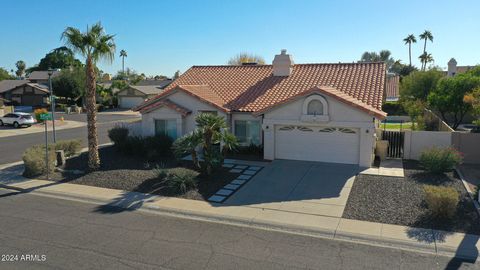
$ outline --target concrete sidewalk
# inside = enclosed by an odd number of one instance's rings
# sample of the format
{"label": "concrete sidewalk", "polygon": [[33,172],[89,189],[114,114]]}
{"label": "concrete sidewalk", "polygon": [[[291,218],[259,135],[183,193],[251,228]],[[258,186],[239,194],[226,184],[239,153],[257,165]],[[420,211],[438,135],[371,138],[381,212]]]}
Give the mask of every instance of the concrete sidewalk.
{"label": "concrete sidewalk", "polygon": [[[26,128],[14,128],[10,126],[4,126],[0,127],[0,138],[4,137],[8,137],[28,134],[44,132],[46,127],[42,124],[35,124],[30,127]],[[84,122],[66,120],[62,121],[57,118],[55,122],[55,127],[56,131],[60,130],[76,128],[86,126],[86,123]],[[49,122],[47,127],[48,131],[52,131],[53,125]]]}
{"label": "concrete sidewalk", "polygon": [[[18,175],[14,178],[0,177],[0,187],[12,189],[12,192],[26,193],[99,204],[107,210],[116,213],[110,209],[119,209],[115,212],[139,210],[183,217],[243,226],[250,226],[326,238],[359,242],[372,245],[378,245],[444,255],[476,260],[480,245],[477,240],[480,236],[393,225],[308,214],[297,213],[279,210],[254,208],[241,206],[226,206],[219,204],[132,192],[88,186],[40,180],[33,180],[24,178]],[[12,175],[14,170],[9,172],[4,170],[0,171]]]}

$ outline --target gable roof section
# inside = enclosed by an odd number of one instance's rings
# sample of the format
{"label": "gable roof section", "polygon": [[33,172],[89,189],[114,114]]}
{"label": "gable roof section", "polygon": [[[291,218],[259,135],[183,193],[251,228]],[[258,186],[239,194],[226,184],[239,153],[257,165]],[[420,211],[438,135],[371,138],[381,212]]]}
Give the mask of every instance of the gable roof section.
{"label": "gable roof section", "polygon": [[[48,71],[33,71],[28,75],[28,79],[31,80],[48,80],[49,76],[48,75]],[[52,73],[51,77],[53,78],[59,75],[60,73],[60,71],[58,70],[54,70]]]}
{"label": "gable roof section", "polygon": [[308,91],[317,86],[334,87],[336,94],[343,94],[375,109],[381,111],[385,82],[386,71],[385,63],[350,63],[328,64],[295,64],[291,75],[282,77],[272,75],[273,65],[220,66],[193,66],[166,88],[165,92],[141,105],[137,109],[141,108],[169,95],[171,91],[181,89],[194,96],[222,108],[226,111],[258,112]]}
{"label": "gable roof section", "polygon": [[0,82],[0,93],[6,92],[11,90],[17,87],[25,84],[30,82],[27,80],[3,80],[1,81]]}
{"label": "gable roof section", "polygon": [[333,98],[343,103],[348,105],[359,109],[369,114],[381,119],[385,118],[387,114],[384,112],[375,108],[356,99],[332,87],[324,86],[319,86],[317,87],[313,87],[311,90],[300,93],[281,102],[271,106],[267,107],[262,110],[255,112],[256,115],[260,115],[266,112],[275,108],[280,105],[286,104],[295,100],[301,97],[307,96],[316,93],[323,94]]}
{"label": "gable roof section", "polygon": [[164,106],[176,111],[180,113],[184,116],[185,116],[191,113],[191,111],[173,102],[168,99],[162,99],[141,109],[140,112],[143,113],[147,113],[156,109]]}

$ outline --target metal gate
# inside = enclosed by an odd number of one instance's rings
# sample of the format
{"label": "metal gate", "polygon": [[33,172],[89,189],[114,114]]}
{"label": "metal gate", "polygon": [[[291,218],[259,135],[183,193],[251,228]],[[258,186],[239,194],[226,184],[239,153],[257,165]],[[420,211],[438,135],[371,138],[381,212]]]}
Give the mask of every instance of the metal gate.
{"label": "metal gate", "polygon": [[391,158],[403,158],[404,150],[404,132],[400,131],[391,131],[385,130],[383,131],[382,132],[382,140],[386,140],[388,141],[388,145],[387,156]]}

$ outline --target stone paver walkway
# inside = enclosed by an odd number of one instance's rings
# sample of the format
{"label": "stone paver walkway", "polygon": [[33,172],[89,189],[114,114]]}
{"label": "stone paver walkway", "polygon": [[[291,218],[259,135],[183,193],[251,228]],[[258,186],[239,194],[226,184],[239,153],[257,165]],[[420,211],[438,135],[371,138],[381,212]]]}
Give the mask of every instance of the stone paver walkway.
{"label": "stone paver walkway", "polygon": [[221,189],[217,191],[215,195],[211,196],[208,201],[217,203],[221,203],[223,202],[237,191],[243,186],[256,174],[264,167],[262,166],[253,166],[243,165],[241,161],[231,160],[227,160],[227,162],[222,165],[225,168],[229,168],[231,173],[241,173],[241,175],[235,179],[230,183],[226,185]]}
{"label": "stone paver walkway", "polygon": [[380,166],[381,167],[375,168],[368,168],[360,172],[360,174],[376,175],[385,176],[400,177],[404,177],[404,174],[403,163],[401,159],[388,159],[381,161]]}

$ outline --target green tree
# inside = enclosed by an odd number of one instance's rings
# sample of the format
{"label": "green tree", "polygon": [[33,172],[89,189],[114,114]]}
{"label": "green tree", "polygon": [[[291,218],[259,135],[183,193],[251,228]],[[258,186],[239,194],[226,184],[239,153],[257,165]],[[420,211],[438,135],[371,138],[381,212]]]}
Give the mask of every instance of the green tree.
{"label": "green tree", "polygon": [[388,50],[381,50],[379,53],[375,52],[364,52],[361,57],[361,59],[357,62],[383,62],[387,65],[387,70],[391,71],[390,70],[395,63],[396,62],[394,58],[392,57],[391,56],[391,52]]}
{"label": "green tree", "polygon": [[427,64],[433,62],[434,60],[432,55],[426,52],[423,53],[423,54],[419,56],[419,58],[422,63],[422,71],[425,71],[426,67]]}
{"label": "green tree", "polygon": [[474,120],[473,123],[478,126],[480,126],[480,87],[477,87],[470,93],[464,96],[464,102],[471,105],[472,107],[472,113],[476,118],[477,116],[477,120]]}
{"label": "green tree", "polygon": [[64,46],[54,49],[45,55],[45,57],[40,60],[39,64],[35,66],[28,69],[27,70],[28,73],[33,72],[31,71],[47,70],[50,68],[59,69],[66,69],[66,68],[82,66],[81,61],[75,58],[74,52],[70,49]]}
{"label": "green tree", "polygon": [[[173,149],[177,156],[188,153],[192,154],[192,158],[197,167],[201,167],[205,174],[210,175],[212,174],[213,170],[222,164],[223,160],[222,150],[235,150],[238,144],[235,136],[228,131],[228,127],[224,118],[210,113],[201,113],[195,119],[197,126],[196,130],[176,140],[173,145]],[[203,166],[200,166],[198,160],[196,150],[199,146],[203,151],[204,161]],[[223,149],[216,147],[218,145],[223,145]]]}
{"label": "green tree", "polygon": [[228,64],[229,65],[241,65],[245,63],[256,63],[261,65],[265,64],[265,61],[263,57],[256,55],[244,52],[242,53],[240,53],[233,57],[229,59]]}
{"label": "green tree", "polygon": [[26,63],[24,61],[20,60],[18,61],[17,61],[15,65],[17,69],[18,70],[14,73],[18,76],[16,77],[23,77],[24,74],[26,69]]}
{"label": "green tree", "polygon": [[59,96],[64,97],[71,101],[76,101],[84,96],[86,87],[86,71],[84,67],[77,67],[69,69],[65,69],[61,71],[60,75],[52,79],[52,86],[54,90],[55,95]]}
{"label": "green tree", "polygon": [[177,79],[180,75],[180,71],[178,70],[174,73],[173,78],[173,80]]}
{"label": "green tree", "polygon": [[127,52],[125,50],[121,50],[120,52],[120,56],[122,59],[122,68],[123,74],[125,74],[125,70],[124,61],[125,57],[127,57]]}
{"label": "green tree", "polygon": [[[468,73],[458,74],[453,77],[445,77],[440,80],[435,88],[428,96],[428,103],[431,108],[439,112],[443,120],[451,125],[453,129],[456,129],[460,123],[462,123],[464,117],[472,108],[472,104],[464,102],[464,97],[480,86],[480,77],[474,75],[474,72],[466,72]],[[451,116],[451,122],[450,120],[448,116]]]}
{"label": "green tree", "polygon": [[412,43],[416,43],[417,41],[415,35],[411,34],[402,40],[404,41],[407,46],[408,43],[409,51],[409,65],[412,66],[411,51],[411,47]]}
{"label": "green tree", "polygon": [[412,130],[418,129],[422,129],[423,123],[422,115],[424,114],[425,106],[424,102],[421,102],[423,101],[416,99],[418,100],[408,100],[402,103],[402,105],[407,113],[411,119],[412,123]]}
{"label": "green tree", "polygon": [[106,34],[100,22],[98,22],[91,27],[87,27],[87,31],[82,33],[79,29],[68,26],[62,34],[62,38],[70,49],[81,54],[86,60],[86,100],[87,118],[88,140],[88,167],[92,170],[99,169],[100,163],[98,148],[98,142],[96,120],[96,74],[95,70],[96,64],[100,59],[105,59],[112,63],[115,53],[114,35]]}
{"label": "green tree", "polygon": [[172,148],[174,153],[177,158],[180,158],[187,154],[191,155],[194,166],[200,169],[200,165],[197,152],[197,147],[201,146],[202,140],[202,135],[199,130],[195,130],[178,139],[173,143]]}
{"label": "green tree", "polygon": [[424,57],[419,59],[423,60],[422,61],[422,68],[420,69],[425,70],[428,62],[425,61],[429,58],[425,56],[427,56],[428,55],[426,49],[426,45],[428,40],[432,42],[433,42],[433,36],[431,32],[432,31],[426,30],[421,34],[419,36],[420,40],[424,40],[424,46],[422,55],[424,55]]}
{"label": "green tree", "polygon": [[436,86],[438,81],[444,76],[443,72],[435,69],[432,69],[428,71],[414,71],[407,76],[403,77],[403,78],[400,84],[400,102],[416,100],[418,99],[425,103],[429,94]]}
{"label": "green tree", "polygon": [[10,75],[8,71],[5,69],[0,67],[0,81],[5,80],[9,80],[14,79],[14,77]]}

